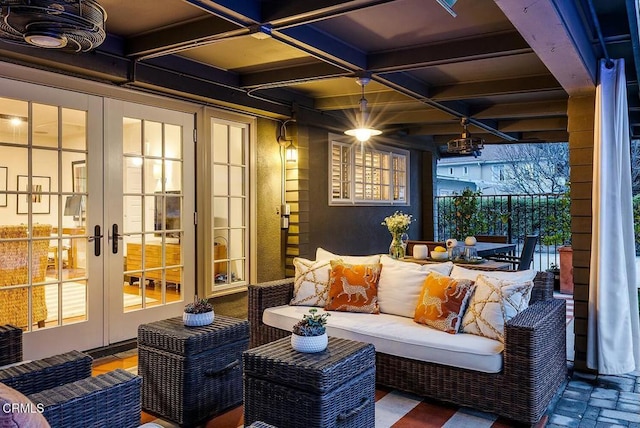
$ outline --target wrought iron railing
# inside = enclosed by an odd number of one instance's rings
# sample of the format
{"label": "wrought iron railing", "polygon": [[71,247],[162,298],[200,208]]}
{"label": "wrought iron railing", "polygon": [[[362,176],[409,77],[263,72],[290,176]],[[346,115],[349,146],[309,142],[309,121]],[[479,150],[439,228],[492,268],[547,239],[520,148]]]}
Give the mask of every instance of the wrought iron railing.
{"label": "wrought iron railing", "polygon": [[464,240],[465,236],[457,236],[462,233],[473,235],[499,235],[506,236],[508,242],[516,244],[516,254],[520,253],[526,235],[539,234],[532,268],[539,270],[547,270],[552,264],[559,265],[558,248],[570,241],[570,219],[568,194],[540,194],[532,195],[516,194],[490,196],[484,195],[474,195],[470,197],[456,196],[444,196],[436,197],[434,203],[434,238],[440,242],[451,237]]}

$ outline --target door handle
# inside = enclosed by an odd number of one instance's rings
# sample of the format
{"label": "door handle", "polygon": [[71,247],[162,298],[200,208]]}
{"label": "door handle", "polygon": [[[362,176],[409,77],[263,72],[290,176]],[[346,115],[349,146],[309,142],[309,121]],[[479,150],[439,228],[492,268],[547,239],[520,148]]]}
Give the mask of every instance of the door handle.
{"label": "door handle", "polygon": [[123,236],[118,233],[119,229],[117,224],[114,223],[112,226],[112,231],[110,239],[111,239],[112,247],[112,252],[113,254],[117,254],[119,245],[118,241],[123,239]]}
{"label": "door handle", "polygon": [[95,256],[100,256],[101,254],[101,239],[104,237],[101,233],[101,228],[98,224],[94,228],[94,235],[88,237],[88,241],[90,242],[94,242],[94,252]]}

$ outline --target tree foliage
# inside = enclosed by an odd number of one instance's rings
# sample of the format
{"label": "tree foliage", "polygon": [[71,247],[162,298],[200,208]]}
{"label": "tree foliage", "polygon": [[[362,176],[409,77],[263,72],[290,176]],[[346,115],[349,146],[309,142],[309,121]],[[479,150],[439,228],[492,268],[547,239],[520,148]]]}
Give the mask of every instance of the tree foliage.
{"label": "tree foliage", "polygon": [[540,143],[538,144],[518,144],[506,146],[500,146],[497,151],[498,155],[505,163],[503,169],[504,178],[501,190],[506,193],[526,194],[530,195],[548,193],[562,193],[566,191],[569,178],[569,151],[567,143]]}

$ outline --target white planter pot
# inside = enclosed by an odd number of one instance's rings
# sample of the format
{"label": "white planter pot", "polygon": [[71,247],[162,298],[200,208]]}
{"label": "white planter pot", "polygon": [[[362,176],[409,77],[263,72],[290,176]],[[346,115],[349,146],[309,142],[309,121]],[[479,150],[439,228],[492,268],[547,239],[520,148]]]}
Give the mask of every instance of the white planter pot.
{"label": "white planter pot", "polygon": [[196,314],[183,312],[183,321],[185,326],[202,326],[211,324],[214,320],[214,312],[213,310],[209,312]]}
{"label": "white planter pot", "polygon": [[291,340],[291,344],[294,350],[301,352],[308,353],[313,353],[320,352],[326,349],[328,342],[328,337],[326,333],[320,336],[300,336],[292,333]]}

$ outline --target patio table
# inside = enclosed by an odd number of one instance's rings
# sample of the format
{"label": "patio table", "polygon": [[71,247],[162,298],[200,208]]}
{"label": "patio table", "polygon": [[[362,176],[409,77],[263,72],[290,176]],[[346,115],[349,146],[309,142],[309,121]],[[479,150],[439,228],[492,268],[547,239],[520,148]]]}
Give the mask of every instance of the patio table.
{"label": "patio table", "polygon": [[483,242],[478,241],[475,245],[476,250],[479,257],[485,257],[493,255],[498,254],[512,253],[516,248],[516,244],[503,243]]}
{"label": "patio table", "polygon": [[[490,260],[485,260],[481,263],[476,263],[454,262],[454,264],[457,264],[465,268],[478,270],[489,271],[498,271],[511,270],[512,265],[509,263],[501,262]],[[406,257],[401,260],[405,261],[420,264],[427,264],[442,263],[442,261],[438,261],[427,259],[417,259],[410,257]]]}

